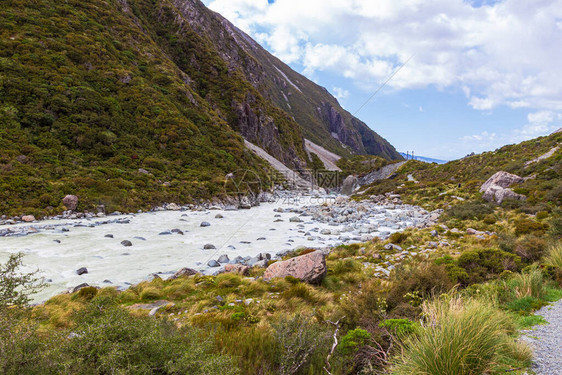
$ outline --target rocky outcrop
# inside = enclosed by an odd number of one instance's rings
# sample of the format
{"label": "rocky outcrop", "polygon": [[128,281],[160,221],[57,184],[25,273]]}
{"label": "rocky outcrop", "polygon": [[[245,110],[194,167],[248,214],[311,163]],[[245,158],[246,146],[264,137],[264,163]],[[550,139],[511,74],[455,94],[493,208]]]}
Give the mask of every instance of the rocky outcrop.
{"label": "rocky outcrop", "polygon": [[347,176],[342,185],[341,192],[341,194],[350,196],[354,193],[356,189],[359,185],[359,181],[357,177],[352,175],[348,176],[348,178]]}
{"label": "rocky outcrop", "polygon": [[524,179],[516,175],[503,171],[499,171],[489,178],[480,188],[480,192],[483,192],[483,199],[489,202],[493,202],[500,204],[506,199],[526,200],[525,196],[516,193],[509,188],[512,184],[524,182]]}
{"label": "rocky outcrop", "polygon": [[317,284],[321,282],[326,275],[327,270],[324,253],[320,250],[317,251],[286,260],[274,263],[267,268],[263,276],[264,280],[269,280],[273,278],[282,278],[288,276],[294,277],[311,284]]}
{"label": "rocky outcrop", "polygon": [[63,203],[67,208],[67,209],[72,211],[76,210],[78,203],[78,197],[75,195],[66,195],[63,199],[62,201]]}

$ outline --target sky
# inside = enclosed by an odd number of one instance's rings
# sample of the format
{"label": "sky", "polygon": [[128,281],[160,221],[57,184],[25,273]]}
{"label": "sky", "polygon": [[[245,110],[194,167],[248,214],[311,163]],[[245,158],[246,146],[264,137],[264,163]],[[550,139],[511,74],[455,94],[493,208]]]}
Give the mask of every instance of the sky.
{"label": "sky", "polygon": [[[225,17],[294,69],[330,91],[345,109],[354,114],[401,151],[414,151],[416,155],[450,160],[462,157],[472,152],[490,151],[502,146],[549,134],[562,127],[562,0],[315,0],[204,0],[205,4]],[[393,74],[393,78],[365,105],[366,100]]]}

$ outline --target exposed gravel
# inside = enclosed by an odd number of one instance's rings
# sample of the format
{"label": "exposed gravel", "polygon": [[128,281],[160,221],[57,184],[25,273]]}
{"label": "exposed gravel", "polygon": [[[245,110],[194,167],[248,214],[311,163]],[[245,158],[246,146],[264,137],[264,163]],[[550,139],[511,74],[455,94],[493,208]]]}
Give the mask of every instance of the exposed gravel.
{"label": "exposed gravel", "polygon": [[535,313],[544,317],[550,324],[535,326],[532,330],[524,331],[523,339],[530,344],[534,351],[534,356],[532,370],[538,375],[557,375],[562,374],[562,299],[553,305],[545,306]]}

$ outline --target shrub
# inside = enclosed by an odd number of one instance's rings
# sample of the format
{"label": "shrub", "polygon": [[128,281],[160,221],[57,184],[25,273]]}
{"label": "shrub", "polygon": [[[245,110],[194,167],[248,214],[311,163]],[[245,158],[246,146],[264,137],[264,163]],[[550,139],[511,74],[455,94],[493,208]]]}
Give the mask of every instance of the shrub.
{"label": "shrub", "polygon": [[359,328],[352,330],[348,331],[341,339],[340,343],[338,345],[338,349],[344,354],[350,354],[354,352],[358,347],[364,345],[366,341],[371,340],[371,334],[367,331]]}
{"label": "shrub", "polygon": [[399,244],[403,242],[408,238],[408,234],[407,234],[403,232],[395,232],[389,237],[389,241],[392,243]]}
{"label": "shrub", "polygon": [[529,262],[533,262],[538,260],[542,257],[547,245],[545,240],[541,238],[534,235],[526,235],[516,241],[515,248],[515,253],[523,259]]}
{"label": "shrub", "polygon": [[544,234],[549,224],[537,222],[526,218],[516,220],[515,225],[515,235],[518,236],[531,233]]}
{"label": "shrub", "polygon": [[152,287],[145,287],[140,294],[140,298],[144,300],[155,300],[161,298],[162,295],[160,290],[156,288]]}
{"label": "shrub", "polygon": [[9,306],[26,307],[30,300],[30,296],[42,289],[45,285],[42,281],[36,277],[36,272],[28,273],[22,273],[18,270],[22,265],[23,253],[11,254],[5,264],[0,264],[0,310]]}
{"label": "shrub", "polygon": [[555,239],[559,239],[562,238],[562,210],[558,209],[559,210],[556,210],[552,216],[552,218],[549,222],[549,229],[548,233],[551,237]]}
{"label": "shrub", "polygon": [[521,260],[518,256],[498,249],[480,249],[476,250],[464,251],[458,259],[457,264],[466,270],[469,276],[469,283],[476,283],[496,277],[505,270],[515,271],[519,269]]}
{"label": "shrub", "polygon": [[388,329],[391,333],[395,334],[400,337],[403,337],[410,334],[418,333],[421,327],[420,323],[416,322],[406,319],[388,319],[379,324],[379,326]]}
{"label": "shrub", "polygon": [[387,298],[388,304],[391,309],[397,306],[402,302],[409,302],[408,294],[416,292],[423,300],[449,291],[454,286],[447,272],[445,266],[432,263],[423,263],[414,267],[409,266],[400,267],[397,271],[393,280],[393,285]]}
{"label": "shrub", "polygon": [[528,362],[531,356],[526,347],[513,346],[513,339],[508,336],[516,331],[511,319],[505,314],[488,304],[472,299],[464,301],[459,298],[453,298],[449,300],[440,299],[424,304],[424,313],[426,321],[418,335],[408,337],[405,341],[402,354],[394,359],[393,374],[462,375],[477,375],[492,371],[496,365],[502,361],[513,360]]}
{"label": "shrub", "polygon": [[476,202],[468,202],[455,205],[449,208],[445,212],[446,216],[450,218],[454,218],[462,220],[483,219],[487,215],[492,214],[494,210],[493,205],[488,203]]}
{"label": "shrub", "polygon": [[284,318],[271,324],[274,331],[273,336],[278,352],[277,361],[278,373],[283,375],[288,374],[296,374],[300,369],[305,368],[310,364],[312,358],[317,351],[324,351],[329,338],[329,333],[309,318],[299,314],[289,318]]}

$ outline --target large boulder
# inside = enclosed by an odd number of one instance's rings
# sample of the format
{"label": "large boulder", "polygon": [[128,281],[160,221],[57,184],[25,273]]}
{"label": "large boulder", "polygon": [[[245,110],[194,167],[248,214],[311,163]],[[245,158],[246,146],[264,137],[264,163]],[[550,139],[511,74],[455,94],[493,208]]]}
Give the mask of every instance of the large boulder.
{"label": "large boulder", "polygon": [[229,264],[225,265],[225,272],[232,273],[237,273],[243,275],[247,275],[249,272],[249,267],[241,264]]}
{"label": "large boulder", "polygon": [[509,173],[504,171],[499,171],[489,178],[480,188],[480,192],[485,192],[490,186],[495,185],[503,188],[507,188],[515,183],[520,183],[524,181],[524,179],[514,174]]}
{"label": "large boulder", "polygon": [[514,191],[509,188],[505,188],[497,185],[490,185],[486,190],[483,195],[483,199],[489,202],[494,202],[500,204],[506,199],[525,200],[526,198],[525,196],[514,192]]}
{"label": "large boulder", "polygon": [[346,195],[352,195],[356,189],[359,183],[358,177],[351,175],[347,177],[346,178],[342,184],[341,193],[341,194]]}
{"label": "large boulder", "polygon": [[503,171],[499,171],[489,178],[480,188],[480,192],[483,192],[483,199],[489,202],[493,202],[500,204],[506,199],[526,200],[525,196],[516,193],[508,187],[512,185],[512,184],[524,182],[524,179],[516,175]]}
{"label": "large boulder", "polygon": [[66,195],[63,199],[63,203],[67,208],[67,209],[72,211],[76,210],[78,203],[78,197],[75,195]]}
{"label": "large boulder", "polygon": [[263,276],[264,280],[269,280],[273,278],[283,278],[287,276],[291,276],[308,283],[315,284],[319,284],[326,275],[327,270],[324,253],[320,250],[317,251],[286,260],[274,263],[267,268]]}

